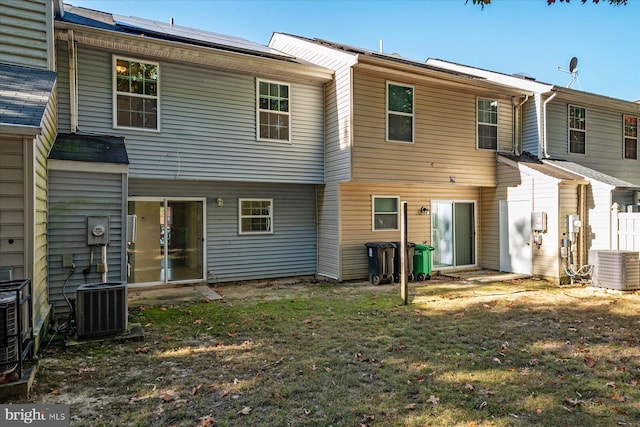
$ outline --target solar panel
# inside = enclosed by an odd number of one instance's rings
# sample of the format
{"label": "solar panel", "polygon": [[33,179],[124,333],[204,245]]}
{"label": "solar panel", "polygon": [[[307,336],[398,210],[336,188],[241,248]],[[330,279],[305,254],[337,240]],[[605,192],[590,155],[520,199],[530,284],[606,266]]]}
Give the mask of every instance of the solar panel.
{"label": "solar panel", "polygon": [[288,58],[292,57],[269,47],[240,38],[181,26],[168,24],[136,17],[127,17],[113,14],[116,25],[133,29],[139,29],[142,31],[149,31],[185,39],[231,48]]}

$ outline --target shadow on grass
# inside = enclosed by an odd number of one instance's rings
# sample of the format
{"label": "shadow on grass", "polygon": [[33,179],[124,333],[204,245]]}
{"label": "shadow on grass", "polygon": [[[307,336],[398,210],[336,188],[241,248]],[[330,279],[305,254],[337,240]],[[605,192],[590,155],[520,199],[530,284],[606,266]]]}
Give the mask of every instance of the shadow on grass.
{"label": "shadow on grass", "polygon": [[[638,294],[594,294],[581,289],[561,289],[539,284],[488,284],[468,285],[437,283],[412,287],[412,304],[400,306],[396,288],[317,287],[313,292],[280,299],[254,299],[243,302],[200,304],[132,311],[131,319],[146,326],[146,342],[88,347],[82,350],[63,350],[44,364],[31,400],[52,403],[71,400],[74,425],[204,425],[215,420],[215,425],[305,426],[544,425],[633,425],[640,416],[637,404],[640,376]],[[95,407],[84,405],[72,396],[85,396]]]}

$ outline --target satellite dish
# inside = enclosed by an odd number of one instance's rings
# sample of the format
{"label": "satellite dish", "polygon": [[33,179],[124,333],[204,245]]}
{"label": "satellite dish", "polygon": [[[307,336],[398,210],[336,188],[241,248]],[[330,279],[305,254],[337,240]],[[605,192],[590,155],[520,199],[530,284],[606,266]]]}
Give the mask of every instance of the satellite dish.
{"label": "satellite dish", "polygon": [[577,71],[577,67],[578,61],[577,57],[572,57],[569,64],[569,70],[571,73],[575,73]]}

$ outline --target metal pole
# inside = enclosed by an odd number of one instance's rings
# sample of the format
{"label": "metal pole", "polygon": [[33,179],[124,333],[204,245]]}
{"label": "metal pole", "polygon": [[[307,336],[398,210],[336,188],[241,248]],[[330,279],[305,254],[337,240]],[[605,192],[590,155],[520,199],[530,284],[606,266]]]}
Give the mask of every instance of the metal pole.
{"label": "metal pole", "polygon": [[406,224],[407,210],[407,202],[402,200],[401,205],[400,232],[400,246],[399,250],[400,254],[400,280],[401,296],[404,305],[408,305],[408,287],[406,269],[407,262],[406,258],[407,252]]}

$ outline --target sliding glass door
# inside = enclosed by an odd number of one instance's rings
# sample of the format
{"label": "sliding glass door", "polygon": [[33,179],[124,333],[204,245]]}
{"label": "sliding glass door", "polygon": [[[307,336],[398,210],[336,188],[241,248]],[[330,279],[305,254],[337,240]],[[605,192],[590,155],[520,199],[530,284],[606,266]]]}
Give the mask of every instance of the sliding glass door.
{"label": "sliding glass door", "polygon": [[432,241],[435,249],[433,255],[433,268],[465,266],[476,264],[475,216],[475,202],[455,201],[432,201]]}
{"label": "sliding glass door", "polygon": [[128,213],[136,216],[136,241],[128,243],[128,283],[156,283],[196,281],[204,279],[204,199],[170,199],[130,198]]}

